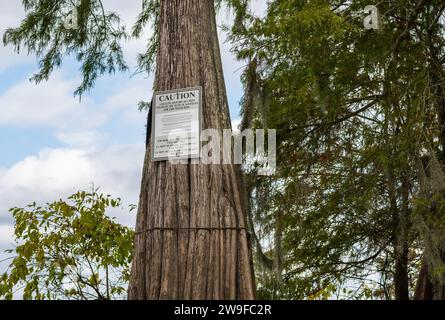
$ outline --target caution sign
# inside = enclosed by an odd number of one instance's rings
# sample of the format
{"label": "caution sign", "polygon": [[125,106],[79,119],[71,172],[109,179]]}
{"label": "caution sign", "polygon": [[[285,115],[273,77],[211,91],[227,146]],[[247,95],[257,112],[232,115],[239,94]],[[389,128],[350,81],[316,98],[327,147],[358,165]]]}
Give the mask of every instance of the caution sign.
{"label": "caution sign", "polygon": [[202,87],[190,88],[159,92],[154,93],[152,108],[152,161],[178,160],[200,158],[200,136],[202,125]]}

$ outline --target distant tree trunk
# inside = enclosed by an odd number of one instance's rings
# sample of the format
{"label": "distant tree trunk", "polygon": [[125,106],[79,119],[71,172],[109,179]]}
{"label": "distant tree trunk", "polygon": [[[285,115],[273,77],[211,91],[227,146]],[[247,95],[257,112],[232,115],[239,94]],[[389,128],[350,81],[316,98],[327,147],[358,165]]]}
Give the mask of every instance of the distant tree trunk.
{"label": "distant tree trunk", "polygon": [[280,208],[279,211],[275,215],[275,219],[274,242],[274,258],[273,267],[276,279],[279,283],[282,280],[283,264],[282,239],[283,241],[283,222],[282,220],[283,214]]}
{"label": "distant tree trunk", "polygon": [[[440,161],[442,172],[445,172],[445,79],[445,73],[441,62],[440,55],[441,49],[434,37],[438,34],[441,27],[437,23],[428,29],[428,43],[430,59],[429,60],[429,68],[432,91],[435,98],[433,102],[436,110],[438,125],[440,129],[439,139],[442,150],[438,157]],[[420,300],[445,300],[445,275],[435,275],[428,257],[427,254],[424,254],[421,269],[418,276],[415,294],[415,299]],[[442,266],[445,266],[445,251],[443,242],[445,242],[445,236],[442,231],[443,240],[439,248],[434,248],[439,252],[438,256]],[[434,208],[430,211],[432,216],[437,216],[441,214]],[[433,226],[430,227],[439,230],[444,226]],[[442,190],[443,197],[445,197],[445,190]],[[441,182],[445,184],[445,180]],[[429,168],[429,165],[424,166]]]}
{"label": "distant tree trunk", "polygon": [[409,193],[408,172],[403,173],[401,190],[402,194],[402,200],[400,214],[397,220],[395,235],[395,274],[394,278],[395,292],[395,296],[396,300],[409,300],[408,258],[409,248],[408,238],[409,236],[409,226],[408,222],[409,216]]}
{"label": "distant tree trunk", "polygon": [[435,272],[436,268],[444,266],[445,256],[443,246],[445,239],[443,231],[442,216],[441,209],[438,209],[437,201],[431,201],[431,197],[438,196],[437,184],[433,189],[433,180],[445,181],[443,170],[443,165],[434,157],[426,156],[418,160],[420,189],[420,194],[422,198],[430,200],[431,202],[425,212],[419,215],[420,223],[419,231],[424,244],[424,249],[421,267],[418,275],[414,297],[415,300],[445,300],[445,276],[441,273]]}
{"label": "distant tree trunk", "polygon": [[408,221],[409,209],[408,205],[409,189],[407,182],[406,176],[402,178],[402,203],[400,207],[398,205],[396,187],[396,182],[394,177],[393,168],[388,167],[386,171],[389,197],[393,229],[392,231],[395,266],[394,276],[395,298],[397,300],[409,300],[408,266]]}
{"label": "distant tree trunk", "polygon": [[[149,134],[144,167],[136,229],[135,252],[129,287],[129,299],[253,299],[255,295],[252,260],[245,219],[246,205],[239,166],[231,165],[173,164],[169,162],[151,162],[150,153],[151,138]],[[214,0],[160,0],[159,47],[155,85],[155,90],[166,90],[197,86],[203,86],[203,128],[225,129],[231,127],[226,94],[217,31],[214,4]]]}
{"label": "distant tree trunk", "polygon": [[429,278],[428,266],[427,263],[424,258],[422,261],[421,269],[420,269],[416,285],[416,287],[414,295],[414,299],[417,300],[432,300],[433,298],[433,285]]}

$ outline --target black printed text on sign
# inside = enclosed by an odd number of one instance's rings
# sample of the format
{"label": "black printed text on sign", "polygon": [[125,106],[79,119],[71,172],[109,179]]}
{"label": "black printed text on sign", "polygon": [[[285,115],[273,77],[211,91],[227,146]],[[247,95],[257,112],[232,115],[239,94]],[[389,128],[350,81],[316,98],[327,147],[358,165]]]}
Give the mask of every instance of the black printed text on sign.
{"label": "black printed text on sign", "polygon": [[201,125],[202,103],[202,87],[191,88],[159,92],[155,92],[153,100],[152,129],[152,161],[178,160],[200,158],[200,141]]}

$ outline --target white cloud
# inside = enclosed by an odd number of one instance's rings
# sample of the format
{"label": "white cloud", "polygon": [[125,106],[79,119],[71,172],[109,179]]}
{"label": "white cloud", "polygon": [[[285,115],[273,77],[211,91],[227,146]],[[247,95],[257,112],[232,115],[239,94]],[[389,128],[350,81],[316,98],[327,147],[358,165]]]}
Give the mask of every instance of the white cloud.
{"label": "white cloud", "polygon": [[88,149],[92,148],[97,145],[97,143],[101,140],[102,136],[100,133],[93,131],[83,131],[79,132],[61,132],[57,134],[57,138],[62,142],[68,146],[74,148],[79,148]]}
{"label": "white cloud", "polygon": [[[33,202],[44,203],[65,197],[79,190],[90,190],[93,182],[96,187],[101,187],[101,191],[116,197],[121,197],[126,204],[137,204],[145,146],[124,145],[122,146],[113,146],[98,150],[88,151],[77,149],[50,149],[41,151],[38,155],[29,157],[9,168],[0,172],[0,215],[0,223],[12,223],[12,218],[8,212],[9,208],[17,206],[21,207]],[[119,221],[128,225],[133,225],[134,216],[129,215],[127,211],[117,212]]]}
{"label": "white cloud", "polygon": [[[0,41],[3,36],[4,31],[8,28],[18,26],[21,20],[24,16],[24,12],[21,1],[13,0],[2,0],[0,3]],[[14,52],[12,46],[4,47],[2,43],[0,43],[0,73],[5,67],[10,67],[16,64],[25,62],[30,62],[31,60],[26,54],[22,53],[18,55]]]}
{"label": "white cloud", "polygon": [[13,235],[14,229],[12,225],[7,224],[4,224],[0,225],[0,250],[3,248],[7,247],[9,244],[14,242],[13,239]]}
{"label": "white cloud", "polygon": [[13,236],[14,230],[12,225],[6,224],[0,224],[0,275],[7,270],[8,267],[11,261],[10,260],[10,254],[5,253],[5,250],[10,249],[11,249],[14,242]]}
{"label": "white cloud", "polygon": [[12,225],[10,224],[0,224],[0,275],[6,270],[10,262],[9,257],[10,259],[10,255],[5,253],[4,251],[12,248],[14,243],[14,239],[13,235],[14,233],[14,229]]}
{"label": "white cloud", "polygon": [[118,222],[134,228],[136,215],[128,211],[128,204],[138,204],[139,192],[145,146],[141,145],[122,145],[87,151],[80,149],[49,149],[41,151],[38,155],[25,158],[10,168],[0,168],[0,229],[0,274],[7,268],[7,261],[1,262],[9,256],[2,252],[14,243],[13,236],[13,218],[8,210],[12,207],[23,207],[34,202],[42,205],[60,199],[64,199],[78,190],[90,190],[93,182],[95,187],[100,187],[99,192],[122,198],[124,207],[107,212],[111,215],[116,217]]}
{"label": "white cloud", "polygon": [[63,78],[61,72],[56,72],[49,81],[37,85],[28,81],[21,82],[11,87],[0,96],[0,125],[3,124],[23,126],[30,125],[36,125],[60,128],[93,128],[102,123],[105,119],[104,115],[93,111],[92,104],[86,97],[81,104],[73,95],[77,82],[76,80],[67,80]]}
{"label": "white cloud", "polygon": [[147,81],[146,79],[142,79],[139,77],[127,81],[124,86],[121,86],[119,90],[114,94],[107,98],[104,103],[105,107],[108,111],[112,111],[122,109],[130,109],[137,110],[137,106],[140,101],[147,101],[151,98],[152,94],[152,89],[151,87],[152,81]]}

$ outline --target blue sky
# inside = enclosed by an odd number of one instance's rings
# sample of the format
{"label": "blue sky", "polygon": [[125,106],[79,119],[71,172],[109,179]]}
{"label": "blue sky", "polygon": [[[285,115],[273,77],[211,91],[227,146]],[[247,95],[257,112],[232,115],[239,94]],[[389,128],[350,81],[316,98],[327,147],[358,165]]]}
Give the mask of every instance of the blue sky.
{"label": "blue sky", "polygon": [[[144,147],[146,115],[138,111],[137,105],[140,100],[150,100],[152,93],[152,78],[141,75],[131,77],[131,73],[107,76],[99,80],[90,94],[84,96],[81,102],[72,95],[80,80],[76,64],[72,61],[67,61],[62,68],[54,73],[48,82],[36,85],[28,80],[37,69],[36,57],[16,54],[10,49],[0,46],[0,240],[0,252],[12,245],[13,220],[7,209],[16,206],[24,206],[32,202],[43,203],[65,197],[77,190],[90,188],[92,183],[101,187],[102,191],[124,199],[126,204],[137,204],[141,173],[145,149]],[[225,35],[220,33],[221,48],[231,115],[235,123],[239,117],[239,103],[242,93],[240,78],[243,65],[235,60],[230,51],[230,45],[225,42]],[[17,26],[24,13],[19,0],[1,0],[0,5],[0,34],[8,27]],[[103,0],[107,9],[119,12],[123,20],[130,25],[138,13],[141,1]],[[125,56],[130,66],[134,66],[136,55],[144,50],[144,40],[150,35],[148,29],[141,40],[133,40],[124,44]],[[121,223],[133,226],[135,217],[123,210],[115,213]],[[252,8],[259,13],[265,9],[265,1],[254,1]],[[230,23],[230,14],[223,10],[219,15],[219,23]]]}

